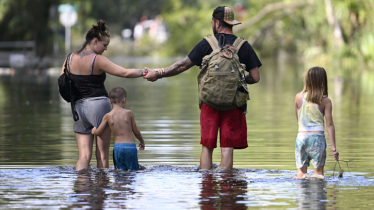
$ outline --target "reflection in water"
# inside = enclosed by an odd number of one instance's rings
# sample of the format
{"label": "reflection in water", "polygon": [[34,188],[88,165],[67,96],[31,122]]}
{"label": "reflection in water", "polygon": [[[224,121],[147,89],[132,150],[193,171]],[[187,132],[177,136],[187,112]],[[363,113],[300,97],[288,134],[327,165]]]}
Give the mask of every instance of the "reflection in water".
{"label": "reflection in water", "polygon": [[[131,187],[132,182],[134,182],[134,174],[129,175],[129,174],[118,172],[114,172],[114,183],[111,182],[110,177],[106,171],[99,170],[98,172],[94,173],[86,171],[80,172],[74,184],[74,189],[75,195],[71,197],[73,198],[74,202],[71,208],[83,208],[102,209],[106,207],[115,208],[126,208],[125,201],[129,196],[134,194],[133,190]],[[108,198],[110,202],[105,202]],[[114,200],[119,202],[113,202]]]}
{"label": "reflection in water", "polygon": [[107,194],[105,194],[105,189],[108,188],[110,181],[105,172],[100,173],[92,174],[85,172],[83,172],[78,175],[77,179],[74,184],[74,192],[76,193],[73,197],[77,198],[75,203],[72,206],[72,208],[80,208],[89,207],[93,209],[102,209],[104,202],[107,197]]}
{"label": "reflection in water", "polygon": [[115,202],[111,203],[110,207],[113,208],[118,208],[123,209],[127,208],[125,201],[126,200],[127,200],[135,194],[133,187],[135,181],[134,179],[136,174],[134,173],[118,173],[118,172],[114,174],[114,182],[112,186],[112,190],[116,190],[111,194],[111,199],[116,201],[118,202]]}
{"label": "reflection in water", "polygon": [[248,209],[244,203],[240,203],[237,201],[244,201],[245,195],[247,191],[247,186],[248,182],[238,177],[234,174],[227,173],[217,174],[219,175],[207,173],[206,174],[202,174],[202,178],[200,198],[200,208],[204,210],[215,209]]}
{"label": "reflection in water", "polygon": [[148,209],[152,210],[157,209],[167,210],[184,209],[245,209],[249,208],[254,209],[322,209],[372,209],[373,200],[374,174],[353,173],[341,179],[328,178],[324,180],[298,180],[290,178],[295,173],[290,171],[250,170],[237,169],[234,173],[205,173],[197,172],[196,167],[187,167],[165,166],[160,165],[136,172],[127,172],[109,169],[105,170],[94,169],[84,172],[76,172],[73,167],[57,167],[36,169],[0,170],[0,209],[25,209],[25,207],[35,209]]}
{"label": "reflection in water", "polygon": [[322,210],[326,209],[326,205],[325,207],[327,201],[326,196],[325,181],[323,180],[300,180],[300,182],[298,182],[297,189],[297,205],[298,209],[315,209]]}

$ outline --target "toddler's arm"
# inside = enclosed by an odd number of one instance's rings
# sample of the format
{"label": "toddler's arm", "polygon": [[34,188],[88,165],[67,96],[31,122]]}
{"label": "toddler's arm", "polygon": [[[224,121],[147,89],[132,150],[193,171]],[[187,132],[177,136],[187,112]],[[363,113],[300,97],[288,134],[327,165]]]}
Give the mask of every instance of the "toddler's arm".
{"label": "toddler's arm", "polygon": [[339,160],[339,153],[336,149],[335,134],[335,130],[332,115],[332,104],[330,99],[329,98],[325,98],[324,100],[325,108],[325,114],[327,131],[329,136],[332,148],[332,152],[334,156],[335,160]]}
{"label": "toddler's arm", "polygon": [[136,125],[133,112],[130,111],[131,121],[132,126],[132,130],[135,136],[140,142],[139,146],[139,150],[143,150],[145,149],[145,145],[144,140],[141,134]]}
{"label": "toddler's arm", "polygon": [[108,122],[107,117],[108,119],[108,114],[104,115],[104,116],[101,123],[98,128],[94,127],[91,132],[93,134],[97,136],[101,134],[104,130]]}

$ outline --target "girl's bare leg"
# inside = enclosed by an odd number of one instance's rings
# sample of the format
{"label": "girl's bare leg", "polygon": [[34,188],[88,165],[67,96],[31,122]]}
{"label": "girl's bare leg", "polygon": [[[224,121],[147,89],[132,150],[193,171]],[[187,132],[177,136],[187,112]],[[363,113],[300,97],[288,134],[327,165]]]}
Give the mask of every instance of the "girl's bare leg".
{"label": "girl's bare leg", "polygon": [[324,166],[320,166],[320,167],[316,169],[315,167],[314,171],[314,174],[319,175],[324,175]]}
{"label": "girl's bare leg", "polygon": [[301,179],[303,176],[303,175],[307,173],[307,166],[303,166],[302,168],[298,168],[297,171],[297,178]]}

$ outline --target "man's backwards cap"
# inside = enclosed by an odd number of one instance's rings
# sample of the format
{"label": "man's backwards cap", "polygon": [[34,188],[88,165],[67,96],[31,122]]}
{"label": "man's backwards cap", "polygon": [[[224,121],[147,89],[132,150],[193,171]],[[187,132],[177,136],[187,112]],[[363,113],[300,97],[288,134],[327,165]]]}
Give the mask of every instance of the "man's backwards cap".
{"label": "man's backwards cap", "polygon": [[226,23],[230,25],[234,25],[241,24],[240,22],[234,19],[234,14],[233,10],[229,7],[224,6],[220,6],[215,9],[212,16],[216,19],[222,20]]}

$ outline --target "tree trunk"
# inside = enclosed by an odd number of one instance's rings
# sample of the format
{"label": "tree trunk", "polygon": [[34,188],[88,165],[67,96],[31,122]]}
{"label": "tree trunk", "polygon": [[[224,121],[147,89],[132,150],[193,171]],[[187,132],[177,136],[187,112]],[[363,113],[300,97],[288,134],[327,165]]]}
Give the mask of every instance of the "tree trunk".
{"label": "tree trunk", "polygon": [[339,22],[336,18],[334,14],[334,13],[331,0],[325,0],[325,4],[327,19],[329,24],[333,29],[333,34],[335,42],[335,46],[337,47],[341,47],[344,43],[342,29]]}

